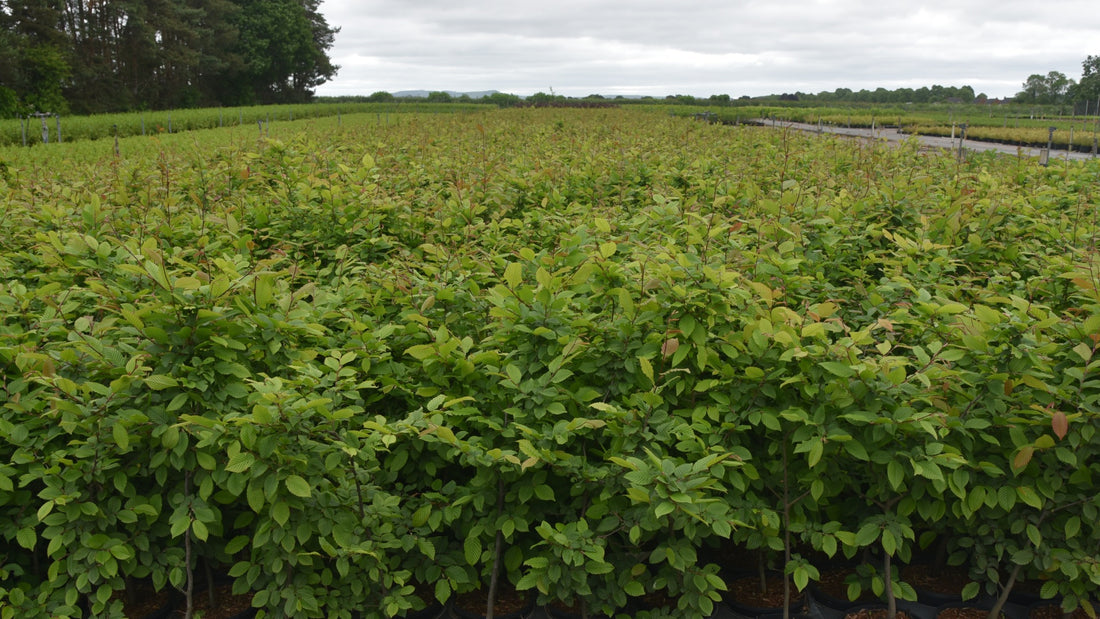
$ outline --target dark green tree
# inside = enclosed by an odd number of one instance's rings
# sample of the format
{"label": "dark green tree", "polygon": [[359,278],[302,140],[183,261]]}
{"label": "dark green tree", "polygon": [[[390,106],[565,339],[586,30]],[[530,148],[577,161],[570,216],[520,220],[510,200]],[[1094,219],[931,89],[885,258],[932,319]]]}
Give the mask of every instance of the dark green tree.
{"label": "dark green tree", "polygon": [[269,103],[306,101],[312,96],[315,88],[335,75],[338,68],[327,55],[338,29],[330,27],[318,10],[319,0],[238,0],[239,12],[237,19],[239,34],[237,51],[244,65],[231,103]]}
{"label": "dark green tree", "polygon": [[1087,101],[1094,102],[1100,99],[1100,55],[1094,56],[1090,54],[1082,64],[1083,72],[1080,80],[1073,89],[1074,100],[1079,101]]}

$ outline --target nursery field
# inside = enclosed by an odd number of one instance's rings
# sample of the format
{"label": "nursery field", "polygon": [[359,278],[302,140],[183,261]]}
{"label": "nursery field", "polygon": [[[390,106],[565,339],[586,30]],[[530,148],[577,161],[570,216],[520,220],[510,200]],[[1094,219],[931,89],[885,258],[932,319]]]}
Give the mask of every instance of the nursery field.
{"label": "nursery field", "polygon": [[968,577],[963,597],[987,596],[995,610],[1021,588],[1092,616],[1100,585],[1100,219],[1100,164],[1094,161],[1046,167],[1028,159],[926,153],[913,141],[897,147],[758,127],[710,125],[650,109],[531,109],[445,114],[355,115],[168,135],[107,140],[0,152],[0,617],[128,617],[134,591],[179,591],[183,615],[191,615],[204,584],[220,579],[264,617],[401,617],[477,590],[489,607],[517,594],[532,603],[635,617],[710,617],[745,566],[787,572],[788,599],[839,565],[857,568],[846,582],[850,598],[916,599],[906,568],[958,566]]}
{"label": "nursery field", "polygon": [[1039,113],[1025,105],[994,106],[970,104],[956,105],[936,105],[884,107],[776,107],[772,106],[671,108],[672,113],[687,115],[710,112],[717,121],[727,123],[751,122],[755,119],[769,118],[793,122],[819,124],[828,127],[895,127],[902,132],[916,135],[953,136],[962,134],[965,124],[967,138],[1023,146],[1045,147],[1050,142],[1055,148],[1092,152],[1100,134],[1100,119],[1096,116],[1067,116]]}

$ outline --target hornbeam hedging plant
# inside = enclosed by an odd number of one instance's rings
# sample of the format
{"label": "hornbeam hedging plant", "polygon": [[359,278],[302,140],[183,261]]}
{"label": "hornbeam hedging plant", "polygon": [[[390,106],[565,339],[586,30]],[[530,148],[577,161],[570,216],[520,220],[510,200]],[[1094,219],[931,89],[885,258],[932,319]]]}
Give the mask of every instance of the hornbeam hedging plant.
{"label": "hornbeam hedging plant", "polygon": [[0,268],[0,438],[0,616],[122,616],[120,591],[144,581],[185,593],[187,613],[212,573],[226,575],[264,616],[391,617],[475,589],[491,600],[506,581],[539,597],[609,613],[660,592],[675,604],[650,616],[705,617],[726,587],[716,549],[765,548],[764,564],[787,574],[786,599],[817,577],[822,556],[868,557],[869,588],[889,600],[914,596],[899,567],[933,546],[970,569],[980,591],[1005,597],[1020,580],[1043,582],[1043,594],[1089,610],[1100,586],[1100,548],[1095,371],[1100,330],[1094,198],[1100,173],[1093,163],[1046,169],[1028,162],[979,157],[963,162],[929,152],[762,129],[710,126],[633,110],[526,110],[453,117],[424,117],[386,127],[354,123],[277,140],[197,133],[191,144],[99,160],[87,148],[49,164],[4,162]]}

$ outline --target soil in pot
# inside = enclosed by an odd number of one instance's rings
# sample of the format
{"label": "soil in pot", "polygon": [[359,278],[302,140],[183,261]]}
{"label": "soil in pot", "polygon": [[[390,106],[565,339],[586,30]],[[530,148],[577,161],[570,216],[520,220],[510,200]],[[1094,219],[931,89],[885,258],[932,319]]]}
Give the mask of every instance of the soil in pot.
{"label": "soil in pot", "polygon": [[964,568],[956,566],[948,566],[938,569],[928,564],[917,564],[903,568],[901,576],[904,581],[914,587],[918,594],[918,600],[923,603],[935,606],[962,600],[962,590],[973,581]]}
{"label": "soil in pot", "polygon": [[123,613],[125,617],[136,619],[162,619],[170,616],[171,611],[176,608],[182,597],[173,589],[167,586],[158,592],[149,581],[143,580],[135,583],[124,592],[117,592],[114,597],[123,601]]}
{"label": "soil in pot", "polygon": [[[637,609],[641,611],[663,609],[675,612],[678,607],[679,599],[679,595],[672,595],[665,589],[661,589],[648,593],[636,599]],[[710,617],[715,617],[717,610],[711,613]]]}
{"label": "soil in pot", "polygon": [[[555,619],[582,619],[583,617],[581,602],[578,600],[571,604],[567,604],[559,600],[556,600],[549,603],[545,606],[548,615]],[[596,613],[590,609],[588,615],[589,619],[606,619],[606,615],[602,613]]]}
{"label": "soil in pot", "polygon": [[[888,609],[883,606],[873,606],[871,607],[862,607],[850,609],[844,616],[844,619],[887,619],[888,613]],[[909,614],[904,611],[898,610],[896,614],[896,619],[912,619]]]}
{"label": "soil in pot", "polygon": [[[777,574],[769,574],[764,581],[765,585],[762,589],[759,576],[740,576],[726,581],[728,591],[724,594],[727,601],[734,609],[743,614],[747,612],[757,614],[783,608],[784,602],[784,576]],[[803,606],[804,594],[798,591],[792,581],[790,589],[790,604],[793,609]]]}
{"label": "soil in pot", "polygon": [[417,585],[414,589],[413,595],[418,598],[423,602],[423,608],[416,610],[409,610],[403,615],[404,619],[437,619],[444,614],[444,607],[435,597],[433,587],[426,585]]}
{"label": "soil in pot", "polygon": [[[208,589],[193,595],[193,613],[196,614],[201,612],[203,619],[244,619],[254,616],[257,609],[251,607],[252,594],[235,595],[232,591],[232,584],[227,583],[223,584],[216,584],[214,588],[213,605]],[[185,602],[181,602],[168,616],[171,619],[178,619],[185,616]]]}
{"label": "soil in pot", "polygon": [[952,607],[941,609],[937,614],[937,619],[987,619],[990,610],[973,607],[968,607],[962,606],[960,607]]}
{"label": "soil in pot", "polygon": [[[522,619],[531,613],[534,608],[534,596],[526,592],[517,591],[510,583],[501,583],[498,587],[494,608],[494,615],[496,619]],[[481,619],[485,617],[487,612],[487,587],[455,596],[452,608],[454,614],[461,619]]]}
{"label": "soil in pot", "polygon": [[[1029,608],[1028,615],[1029,619],[1062,619],[1066,616],[1059,604],[1044,603],[1034,605]],[[1074,612],[1069,615],[1069,619],[1088,619],[1088,615],[1083,608],[1078,607]]]}
{"label": "soil in pot", "polygon": [[855,600],[849,600],[847,578],[855,572],[853,567],[821,571],[819,580],[811,584],[815,592],[815,598],[824,605],[835,609],[844,610],[858,605],[878,602],[880,600],[867,588],[862,589],[859,597]]}

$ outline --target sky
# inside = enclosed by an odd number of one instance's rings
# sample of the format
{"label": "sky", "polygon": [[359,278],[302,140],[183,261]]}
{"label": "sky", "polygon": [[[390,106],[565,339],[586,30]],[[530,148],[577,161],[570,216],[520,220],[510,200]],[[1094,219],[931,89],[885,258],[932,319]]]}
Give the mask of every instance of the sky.
{"label": "sky", "polygon": [[1029,75],[1056,70],[1077,81],[1087,55],[1100,55],[1100,8],[1095,0],[910,0],[661,0],[324,0],[319,9],[330,25],[340,28],[329,56],[341,67],[335,78],[317,88],[318,96],[367,95],[377,91],[442,90],[463,92],[493,90],[524,96],[540,92],[576,97],[590,95],[750,95],[886,88],[971,85],[976,92],[999,98],[1016,95]]}

